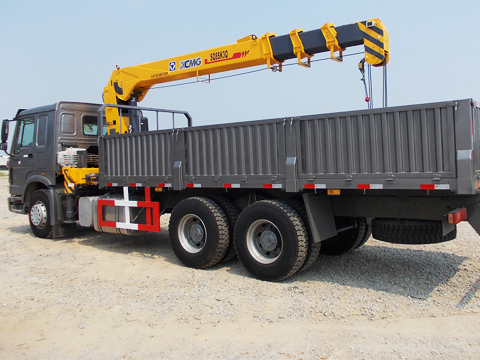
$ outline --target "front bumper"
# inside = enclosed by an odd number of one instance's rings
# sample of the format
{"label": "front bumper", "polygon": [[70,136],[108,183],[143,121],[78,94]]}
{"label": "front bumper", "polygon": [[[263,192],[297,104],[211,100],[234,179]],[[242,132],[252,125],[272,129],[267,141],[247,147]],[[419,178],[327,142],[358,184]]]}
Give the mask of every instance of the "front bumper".
{"label": "front bumper", "polygon": [[21,197],[15,196],[10,196],[12,197],[8,197],[7,200],[8,207],[10,211],[15,213],[24,214],[24,205],[21,199]]}

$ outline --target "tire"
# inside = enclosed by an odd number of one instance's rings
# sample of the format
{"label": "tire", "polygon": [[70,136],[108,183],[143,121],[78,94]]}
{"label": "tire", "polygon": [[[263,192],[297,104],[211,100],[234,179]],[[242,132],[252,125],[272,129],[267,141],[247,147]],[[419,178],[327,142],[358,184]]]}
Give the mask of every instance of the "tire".
{"label": "tire", "polygon": [[341,221],[343,226],[348,225],[348,222],[354,221],[355,228],[350,229],[342,232],[336,236],[327,240],[322,241],[322,246],[319,252],[324,255],[335,256],[343,255],[352,251],[357,248],[364,239],[367,232],[367,226],[365,218],[359,218],[353,219],[347,218],[343,219],[342,217]]}
{"label": "tire", "polygon": [[211,199],[218,204],[221,208],[225,214],[228,222],[229,228],[229,243],[227,251],[224,258],[220,262],[227,262],[235,258],[236,254],[234,238],[234,230],[236,222],[240,213],[239,209],[233,202],[226,198],[222,197],[215,197]]}
{"label": "tire", "polygon": [[304,204],[299,201],[295,200],[287,200],[286,203],[294,209],[300,216],[305,225],[307,231],[308,241],[308,247],[307,254],[305,262],[302,266],[298,272],[299,273],[303,272],[309,269],[315,262],[320,252],[322,242],[314,242],[312,233],[306,209]]}
{"label": "tire", "polygon": [[223,259],[227,251],[229,244],[229,228],[227,218],[220,206],[213,201],[209,199],[201,197],[191,197],[180,202],[172,211],[169,226],[169,235],[173,250],[179,260],[186,266],[200,269],[204,269],[217,264]]}
{"label": "tire", "polygon": [[362,240],[355,248],[356,249],[360,248],[361,247],[368,241],[372,234],[371,225],[366,224],[366,231],[364,236]]}
{"label": "tire", "polygon": [[452,240],[456,238],[457,232],[456,225],[453,231],[443,236],[443,230],[442,223],[438,221],[401,220],[387,219],[374,219],[372,222],[372,235],[375,239],[390,243],[403,244],[430,244],[439,243]]}
{"label": "tire", "polygon": [[299,214],[290,206],[283,202],[274,200],[262,200],[254,203],[246,208],[239,216],[235,229],[235,244],[238,256],[245,269],[256,278],[269,281],[278,281],[286,279],[296,273],[303,265],[307,256],[308,244],[308,237],[306,228]]}
{"label": "tire", "polygon": [[51,217],[49,200],[47,190],[36,190],[33,194],[30,200],[29,220],[31,229],[35,236],[42,238],[52,238],[52,227],[50,221]]}
{"label": "tire", "polygon": [[253,194],[245,195],[239,198],[234,202],[237,207],[240,211],[242,211],[247,207],[255,202],[268,199],[264,196],[262,195],[258,195],[254,193]]}

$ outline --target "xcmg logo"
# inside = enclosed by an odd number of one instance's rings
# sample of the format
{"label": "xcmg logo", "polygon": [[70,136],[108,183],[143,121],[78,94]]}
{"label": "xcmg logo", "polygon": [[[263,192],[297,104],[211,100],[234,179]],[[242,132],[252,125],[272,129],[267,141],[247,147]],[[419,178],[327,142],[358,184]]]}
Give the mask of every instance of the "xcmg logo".
{"label": "xcmg logo", "polygon": [[196,57],[198,58],[180,61],[180,65],[179,70],[192,68],[195,67],[202,65],[202,58],[200,57]]}

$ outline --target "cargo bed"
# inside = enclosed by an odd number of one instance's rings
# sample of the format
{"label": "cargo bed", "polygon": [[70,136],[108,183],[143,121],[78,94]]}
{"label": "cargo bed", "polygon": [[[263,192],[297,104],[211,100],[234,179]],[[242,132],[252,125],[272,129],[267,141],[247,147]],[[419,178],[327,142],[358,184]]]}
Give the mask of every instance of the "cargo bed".
{"label": "cargo bed", "polygon": [[162,185],[177,190],[188,188],[263,188],[282,189],[287,192],[297,192],[308,189],[413,190],[439,190],[456,194],[478,194],[480,162],[479,105],[470,99],[462,100],[379,109],[283,118],[268,120],[104,136],[100,138],[100,185],[105,187],[110,184],[152,186]]}

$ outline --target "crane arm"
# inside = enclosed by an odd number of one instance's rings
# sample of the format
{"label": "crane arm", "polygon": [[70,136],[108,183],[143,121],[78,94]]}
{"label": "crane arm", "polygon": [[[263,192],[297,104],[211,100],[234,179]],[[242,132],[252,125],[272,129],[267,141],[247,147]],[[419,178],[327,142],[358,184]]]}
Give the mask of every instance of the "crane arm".
{"label": "crane arm", "polygon": [[[209,75],[222,72],[261,65],[277,66],[281,72],[282,63],[286,60],[296,58],[299,65],[309,67],[311,58],[315,53],[329,52],[332,59],[338,61],[342,61],[342,53],[346,48],[363,44],[365,49],[365,59],[367,63],[376,66],[384,66],[389,60],[388,33],[382,22],[378,19],[373,19],[337,27],[332,24],[327,23],[319,29],[305,32],[301,29],[296,29],[283,36],[277,36],[273,33],[267,33],[260,37],[252,35],[239,39],[236,43],[167,59],[114,70],[107,85],[104,89],[103,96],[105,104],[116,104],[120,103],[134,105],[143,99],[152,86],[156,84]],[[121,121],[117,109],[107,107],[106,112],[108,133],[117,133],[128,128],[128,118],[123,116]]]}

